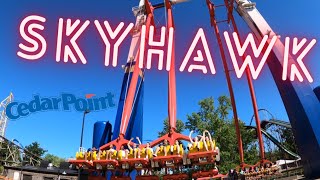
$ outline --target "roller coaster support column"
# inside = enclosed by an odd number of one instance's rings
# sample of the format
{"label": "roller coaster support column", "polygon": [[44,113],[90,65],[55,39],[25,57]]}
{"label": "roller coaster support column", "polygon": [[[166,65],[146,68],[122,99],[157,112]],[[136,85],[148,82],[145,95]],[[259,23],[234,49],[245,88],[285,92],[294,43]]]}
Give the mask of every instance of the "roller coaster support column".
{"label": "roller coaster support column", "polygon": [[[170,134],[172,134],[176,129],[176,87],[175,68],[175,46],[174,39],[170,39],[174,42],[172,44],[172,48],[171,53],[172,51],[170,62],[170,67],[168,81],[168,92],[169,96],[168,97],[168,101],[169,105],[168,106],[169,122]],[[165,0],[165,5],[167,13],[168,20],[167,21],[167,29],[169,29],[169,31],[174,31],[174,25],[171,4],[169,1],[170,0]]]}
{"label": "roller coaster support column", "polygon": [[[248,66],[246,69],[246,75],[250,93],[251,97],[252,104],[254,112],[254,114],[257,130],[257,135],[259,144],[261,163],[262,161],[262,164],[265,159],[264,143],[263,140],[261,130],[260,120],[259,116],[257,103],[255,93],[250,71]],[[233,0],[229,5],[228,1],[229,2],[228,0],[224,0],[225,2],[225,4],[228,9],[228,21],[232,20],[231,21],[234,31],[235,32],[238,34],[239,39],[241,38],[236,24],[232,13],[233,11]],[[243,63],[245,60],[245,55],[243,55],[242,57]]]}
{"label": "roller coaster support column", "polygon": [[[122,116],[120,130],[119,138],[120,140],[124,138],[125,133],[127,129],[128,123],[130,119],[131,113],[132,108],[136,89],[139,75],[139,72],[141,72],[141,70],[139,67],[139,51],[140,53],[139,49],[136,56],[136,59],[131,81],[128,91],[127,97],[124,106],[124,110]],[[154,21],[153,8],[151,4],[150,4],[148,0],[145,0],[145,5],[147,17],[146,24],[146,34],[149,34],[149,30],[151,25],[154,25]]]}
{"label": "roller coaster support column", "polygon": [[[288,76],[286,80],[282,79],[283,64],[284,58],[283,51],[284,53],[285,48],[281,41],[278,39],[275,43],[273,48],[267,60],[267,63],[279,91],[290,121],[298,148],[299,155],[301,156],[304,169],[304,173],[307,178],[313,179],[320,176],[320,122],[319,124],[320,116],[320,104],[310,85],[306,80],[302,82],[296,81],[290,81]],[[256,8],[253,2],[246,0],[236,0],[238,12],[249,26],[256,37],[261,40],[264,35],[274,36],[276,35],[270,26]],[[297,64],[292,57],[289,57],[289,64]]]}
{"label": "roller coaster support column", "polygon": [[210,15],[211,24],[214,28],[216,36],[219,46],[220,53],[223,64],[225,74],[227,81],[227,83],[231,100],[232,107],[235,125],[237,138],[238,142],[239,151],[240,161],[240,165],[241,167],[244,163],[243,147],[242,142],[241,134],[239,126],[239,122],[236,105],[235,100],[234,93],[230,76],[227,63],[226,61],[226,57],[223,48],[223,46],[217,23],[217,21],[215,17],[215,13],[214,8],[215,8],[213,4],[210,0],[206,0]]}

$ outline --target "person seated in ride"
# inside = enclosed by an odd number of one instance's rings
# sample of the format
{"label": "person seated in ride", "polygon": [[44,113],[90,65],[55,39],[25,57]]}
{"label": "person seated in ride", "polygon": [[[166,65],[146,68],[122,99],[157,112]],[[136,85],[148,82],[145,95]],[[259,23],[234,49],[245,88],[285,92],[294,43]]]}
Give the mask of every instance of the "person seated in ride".
{"label": "person seated in ride", "polygon": [[209,151],[208,146],[206,142],[206,138],[208,138],[208,142],[209,140],[210,139],[204,135],[206,134],[204,132],[202,136],[200,135],[196,136],[198,137],[199,150],[197,151],[206,151],[204,150]]}
{"label": "person seated in ride", "polygon": [[98,156],[98,160],[105,160],[107,155],[107,154],[106,150],[102,150],[104,151],[99,150]]}
{"label": "person seated in ride", "polygon": [[97,160],[97,156],[99,152],[99,151],[100,150],[95,147],[93,147],[91,151],[91,160]]}
{"label": "person seated in ride", "polygon": [[252,176],[253,176],[254,170],[253,166],[252,168],[251,166],[249,170],[249,175]]}
{"label": "person seated in ride", "polygon": [[106,159],[111,160],[113,156],[114,157],[115,157],[117,152],[114,148],[114,146],[112,143],[109,147],[109,148],[106,152],[107,156],[106,154]]}
{"label": "person seated in ride", "polygon": [[[209,150],[213,151],[216,147],[215,142],[215,140],[212,140],[212,138],[210,132],[207,130],[205,130],[203,134],[203,136],[205,136],[205,137],[205,141],[207,146]],[[204,135],[207,133],[209,135],[207,136]]]}
{"label": "person seated in ride", "polygon": [[[196,136],[193,141],[192,139],[192,135],[193,131],[191,131],[189,135],[190,143],[191,141],[191,146],[189,147],[189,151],[192,152],[198,152],[202,150],[203,148],[204,143],[206,148],[206,145],[204,136],[199,136],[201,135]],[[198,136],[200,137],[200,141],[198,137]]]}
{"label": "person seated in ride", "polygon": [[152,149],[149,142],[147,142],[146,147],[147,148],[145,148],[141,151],[142,153],[141,152],[142,157],[146,157],[144,158],[148,159],[152,158],[153,154],[153,147]]}
{"label": "person seated in ride", "polygon": [[140,137],[136,137],[137,140],[139,144],[137,150],[137,154],[139,159],[141,155],[141,152],[144,148],[142,144],[140,139],[138,138]]}
{"label": "person seated in ride", "polygon": [[259,169],[256,165],[254,168],[255,175],[257,175],[259,173]]}
{"label": "person seated in ride", "polygon": [[163,148],[164,150],[163,142],[162,142],[155,147],[155,151],[153,155],[153,157],[162,156],[163,156],[164,153],[162,152],[164,151]]}
{"label": "person seated in ride", "polygon": [[80,148],[78,153],[77,151],[76,154],[76,160],[85,160],[85,152],[83,152]]}
{"label": "person seated in ride", "polygon": [[90,148],[89,147],[86,153],[85,151],[84,159],[90,161],[92,156],[92,149]]}
{"label": "person seated in ride", "polygon": [[162,156],[167,156],[168,152],[169,152],[171,147],[168,142],[169,141],[165,139],[156,149],[155,153],[152,155],[155,157],[159,156],[157,155]]}
{"label": "person seated in ride", "polygon": [[[137,147],[137,144],[135,143],[134,142],[132,148],[130,144],[131,142],[134,138],[131,138],[127,145],[129,149],[128,159],[129,158],[138,158],[136,157],[140,158],[140,153],[141,149]],[[136,137],[136,138],[140,143],[139,137]]]}
{"label": "person seated in ride", "polygon": [[175,142],[175,145],[171,146],[171,154],[174,155],[183,155],[183,150],[182,143],[180,143],[177,139]]}
{"label": "person seated in ride", "polygon": [[269,174],[267,175],[271,174],[271,168],[269,163],[267,164],[266,165],[266,169],[265,167],[266,174]]}
{"label": "person seated in ride", "polygon": [[129,151],[127,148],[126,150],[122,144],[120,148],[120,149],[117,153],[117,159],[120,160],[124,159],[128,159],[128,155]]}

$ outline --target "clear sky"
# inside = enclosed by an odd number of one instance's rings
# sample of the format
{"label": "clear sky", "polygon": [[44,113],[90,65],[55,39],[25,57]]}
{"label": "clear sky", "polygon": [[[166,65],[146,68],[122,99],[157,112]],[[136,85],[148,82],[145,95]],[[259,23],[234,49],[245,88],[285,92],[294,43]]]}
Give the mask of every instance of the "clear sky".
{"label": "clear sky", "polygon": [[[104,45],[94,26],[93,20],[107,20],[114,26],[122,21],[127,23],[136,21],[130,9],[138,4],[137,0],[118,1],[114,0],[95,0],[87,1],[81,0],[57,1],[25,0],[4,0],[0,7],[0,65],[1,69],[0,88],[0,99],[4,99],[10,92],[14,93],[15,101],[24,102],[29,102],[34,94],[38,94],[44,97],[56,97],[65,92],[74,94],[79,97],[84,97],[87,93],[92,93],[98,96],[105,96],[107,92],[113,92],[117,103],[123,77],[123,71],[120,65],[115,67],[104,67]],[[216,99],[219,95],[229,95],[216,41],[213,30],[209,24],[209,16],[204,0],[194,0],[174,7],[174,14],[176,29],[176,62],[179,67],[198,28],[203,28],[207,38],[217,71],[215,75],[197,73],[177,72],[177,100],[178,118],[186,122],[186,115],[198,110],[198,101],[204,98],[212,96]],[[34,141],[38,141],[49,152],[66,158],[74,155],[79,146],[81,123],[83,112],[72,111],[50,111],[34,113],[26,117],[9,122],[6,134],[7,139],[18,139],[23,145],[27,145]],[[308,1],[308,3],[296,0],[287,1],[267,0],[269,1],[257,0],[257,8],[276,33],[281,34],[282,40],[286,37],[313,38],[320,40],[319,6],[320,2],[316,0]],[[158,131],[162,130],[162,122],[167,116],[167,73],[154,68],[146,71],[145,78],[144,111],[144,139],[155,139]],[[89,26],[78,40],[79,45],[87,58],[88,64],[56,63],[55,58],[56,42],[58,22],[59,17],[92,21]],[[39,60],[31,62],[20,58],[16,55],[21,38],[19,34],[19,25],[23,18],[32,14],[36,14],[46,17],[45,29],[43,33],[47,40],[48,48],[46,54]],[[289,120],[275,84],[266,65],[258,80],[254,81],[258,104],[259,108],[266,108],[278,119]],[[250,121],[253,111],[245,77],[238,79],[232,70],[231,75],[235,91],[239,117],[246,122]],[[93,124],[97,121],[109,121],[113,124],[116,114],[116,107],[105,110],[89,113],[86,119],[84,137],[84,146],[89,147],[92,143]],[[315,81],[310,86],[315,87],[320,84],[320,46],[318,42],[306,57],[304,61]],[[129,35],[120,48],[119,64],[125,64],[129,48],[130,40]],[[250,30],[239,16],[235,14],[239,28],[244,36]],[[164,10],[156,10],[156,25],[164,24]],[[221,11],[218,16],[223,18],[225,12]],[[224,30],[228,30],[228,26],[222,26]],[[232,65],[229,60],[229,70]]]}

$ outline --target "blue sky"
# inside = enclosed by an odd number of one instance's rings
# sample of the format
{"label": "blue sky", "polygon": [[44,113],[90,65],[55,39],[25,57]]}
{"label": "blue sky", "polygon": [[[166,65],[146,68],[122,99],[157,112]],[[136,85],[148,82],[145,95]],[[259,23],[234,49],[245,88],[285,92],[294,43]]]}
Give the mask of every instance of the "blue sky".
{"label": "blue sky", "polygon": [[[58,0],[50,2],[37,0],[4,0],[0,8],[0,56],[1,78],[0,99],[4,99],[12,91],[16,101],[29,102],[34,94],[49,97],[60,96],[62,92],[71,93],[83,98],[85,94],[92,93],[102,97],[108,92],[114,92],[116,101],[120,94],[123,72],[120,65],[114,68],[104,66],[104,45],[92,22],[96,19],[101,20],[108,20],[113,26],[122,21],[127,23],[136,21],[130,9],[139,3],[135,0],[122,1],[110,0],[106,1],[96,0],[89,1],[79,0],[72,0],[68,1]],[[174,7],[174,14],[176,29],[176,59],[178,68],[196,32],[201,26],[205,32],[217,71],[215,75],[197,73],[177,72],[177,100],[178,118],[186,122],[186,115],[198,110],[198,101],[209,96],[216,98],[221,95],[229,95],[216,41],[213,30],[209,24],[209,15],[204,1],[194,0],[187,3],[181,4]],[[23,118],[9,122],[6,134],[7,139],[18,139],[23,145],[27,145],[34,141],[38,141],[48,152],[64,157],[74,156],[79,145],[82,116],[82,112],[72,111],[48,111],[35,113]],[[277,33],[284,37],[301,37],[320,39],[320,23],[316,22],[320,15],[319,8],[320,2],[316,0],[309,1],[306,5],[297,0],[285,1],[268,0],[268,1],[257,0],[257,8],[273,29]],[[155,139],[162,126],[162,122],[167,116],[167,73],[154,68],[146,71],[145,80],[144,115],[144,139]],[[86,20],[90,20],[91,24],[78,40],[88,61],[87,65],[55,62],[55,51],[58,22],[59,17]],[[19,25],[23,18],[31,14],[37,14],[46,17],[44,35],[47,40],[48,46],[46,54],[39,60],[33,62],[21,59],[16,54],[21,38],[18,31]],[[258,80],[254,81],[258,104],[259,108],[266,108],[278,119],[289,120],[278,92],[267,66],[265,66]],[[253,113],[246,78],[237,79],[233,71],[231,77],[235,89],[238,112],[240,118],[248,123]],[[87,115],[85,126],[84,141],[84,146],[91,146],[93,125],[97,121],[109,121],[113,124],[116,114],[116,107],[102,111],[92,112]],[[314,79],[313,87],[320,85],[320,65],[318,61],[320,56],[320,46],[318,42],[307,56],[304,61]],[[119,64],[125,64],[129,47],[130,37],[127,37],[120,48]],[[248,34],[249,29],[240,17],[235,14],[241,34]],[[164,24],[164,10],[156,10],[156,24]],[[221,11],[219,17],[223,18],[225,12]],[[228,30],[228,25],[221,28]]]}

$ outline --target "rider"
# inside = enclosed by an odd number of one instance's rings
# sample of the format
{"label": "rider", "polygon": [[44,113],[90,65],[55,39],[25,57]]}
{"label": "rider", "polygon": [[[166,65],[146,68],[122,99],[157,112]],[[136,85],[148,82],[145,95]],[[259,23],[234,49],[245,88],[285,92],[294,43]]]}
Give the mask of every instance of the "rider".
{"label": "rider", "polygon": [[118,152],[118,159],[120,160],[126,158],[124,159],[128,159],[128,152],[130,152],[126,149],[125,149],[123,145],[121,145],[120,150]]}
{"label": "rider", "polygon": [[[191,131],[189,135],[189,137],[191,144],[187,145],[190,147],[188,148],[192,150],[191,151],[195,149],[197,149],[197,151],[199,151],[203,148],[202,147],[204,143],[206,148],[205,137],[206,136],[201,136],[201,135],[196,136],[193,141],[192,139],[192,135],[193,131]],[[200,141],[198,137],[199,136],[200,137]]]}
{"label": "rider", "polygon": [[146,158],[149,159],[152,157],[153,151],[153,147],[152,149],[149,142],[147,142],[145,150]]}
{"label": "rider", "polygon": [[153,155],[155,158],[159,152],[164,152],[164,156],[167,156],[168,151],[170,150],[170,146],[168,142],[169,141],[165,139],[156,149],[155,153]]}
{"label": "rider", "polygon": [[[206,148],[207,152],[208,151],[208,147],[211,147],[212,152],[215,148],[215,144],[214,139],[213,141],[210,133],[208,130],[206,130],[203,132],[203,136],[205,136],[205,139],[205,143],[207,147]],[[206,136],[205,135],[206,132],[208,135],[209,136]]]}
{"label": "rider", "polygon": [[[127,145],[128,145],[129,151],[129,156],[133,156],[135,159],[136,157],[140,158],[140,153],[141,149],[137,147],[137,144],[135,143],[133,143],[133,147],[130,146],[131,141],[135,138],[131,138]],[[139,137],[136,137],[136,138],[139,142],[140,143]]]}
{"label": "rider", "polygon": [[171,146],[171,154],[174,154],[175,151],[177,155],[180,155],[180,142],[177,140],[175,140],[175,145]]}
{"label": "rider", "polygon": [[112,143],[109,147],[109,151],[108,149],[106,155],[106,159],[107,159],[111,160],[112,156],[116,150],[115,151],[114,146]]}

